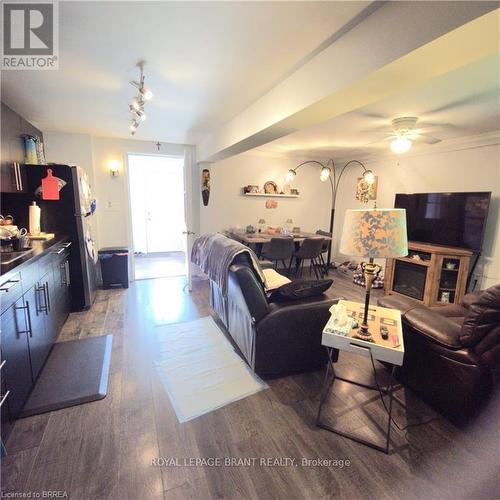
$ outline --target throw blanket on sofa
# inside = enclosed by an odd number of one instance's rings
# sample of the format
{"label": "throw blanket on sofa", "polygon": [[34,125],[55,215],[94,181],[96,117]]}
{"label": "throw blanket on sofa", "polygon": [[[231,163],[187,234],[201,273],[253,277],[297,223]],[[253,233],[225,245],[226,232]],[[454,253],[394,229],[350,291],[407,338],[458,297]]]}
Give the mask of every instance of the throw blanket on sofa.
{"label": "throw blanket on sofa", "polygon": [[257,257],[255,253],[249,248],[238,242],[219,233],[213,233],[200,236],[194,242],[191,254],[191,261],[199,266],[205,274],[219,286],[223,295],[227,297],[227,285],[229,269],[236,256],[243,254],[247,254],[250,262],[256,274],[260,279],[264,286],[266,281]]}

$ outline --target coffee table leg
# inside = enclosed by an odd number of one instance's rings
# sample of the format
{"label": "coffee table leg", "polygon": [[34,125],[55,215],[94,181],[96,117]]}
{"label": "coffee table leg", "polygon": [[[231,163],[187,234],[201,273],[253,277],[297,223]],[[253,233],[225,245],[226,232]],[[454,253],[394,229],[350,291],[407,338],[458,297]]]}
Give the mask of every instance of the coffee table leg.
{"label": "coffee table leg", "polygon": [[[318,413],[316,416],[316,425],[319,425],[320,420],[321,416],[321,410],[332,385],[335,378],[335,372],[333,368],[331,348],[327,347],[326,351],[328,355],[328,363],[326,364],[325,377],[323,380],[323,386],[321,390],[321,395],[319,400],[319,404]],[[332,379],[329,383],[330,370],[332,373]]]}
{"label": "coffee table leg", "polygon": [[386,441],[386,446],[385,453],[389,454],[390,435],[392,420],[393,391],[394,387],[395,371],[396,367],[394,364],[391,371],[391,378],[389,387],[388,391],[389,399],[389,406],[388,421]]}

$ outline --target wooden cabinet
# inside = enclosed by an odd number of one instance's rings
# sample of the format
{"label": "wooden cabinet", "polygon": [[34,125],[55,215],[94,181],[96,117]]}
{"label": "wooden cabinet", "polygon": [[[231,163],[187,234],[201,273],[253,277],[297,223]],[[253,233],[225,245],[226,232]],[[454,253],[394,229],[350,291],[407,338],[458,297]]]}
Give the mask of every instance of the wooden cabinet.
{"label": "wooden cabinet", "polygon": [[408,257],[387,260],[385,278],[385,293],[405,295],[417,300],[428,306],[438,306],[453,303],[458,304],[466,292],[467,282],[470,262],[473,252],[463,249],[409,242],[408,245],[409,253]]}

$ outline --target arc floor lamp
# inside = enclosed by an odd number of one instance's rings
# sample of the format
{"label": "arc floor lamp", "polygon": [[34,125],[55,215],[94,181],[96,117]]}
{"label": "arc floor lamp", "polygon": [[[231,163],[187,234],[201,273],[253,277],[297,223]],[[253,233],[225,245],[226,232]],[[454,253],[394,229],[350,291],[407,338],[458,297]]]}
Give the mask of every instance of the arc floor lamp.
{"label": "arc floor lamp", "polygon": [[[368,169],[359,160],[350,160],[341,168],[336,167],[333,159],[329,159],[326,164],[316,160],[308,160],[298,165],[293,169],[289,170],[286,176],[286,181],[290,182],[296,177],[298,168],[308,164],[315,164],[321,167],[320,180],[323,182],[329,181],[331,188],[331,208],[330,215],[329,232],[333,235],[336,199],[338,188],[343,174],[347,167],[354,165],[362,167],[363,171],[362,175],[367,185],[371,186],[376,180],[374,173]],[[331,261],[332,239],[328,248],[327,261],[327,269],[333,268]]]}

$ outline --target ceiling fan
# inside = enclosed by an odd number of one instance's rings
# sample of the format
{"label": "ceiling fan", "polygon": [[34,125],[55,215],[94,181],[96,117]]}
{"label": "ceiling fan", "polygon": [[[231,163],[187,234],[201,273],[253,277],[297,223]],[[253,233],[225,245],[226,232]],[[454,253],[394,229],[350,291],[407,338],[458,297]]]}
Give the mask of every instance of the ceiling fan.
{"label": "ceiling fan", "polygon": [[416,127],[418,119],[417,117],[400,117],[394,118],[391,122],[393,131],[385,140],[391,140],[390,147],[393,152],[397,154],[403,154],[410,150],[413,141],[417,140],[429,144],[435,144],[441,141],[441,139],[431,136]]}

